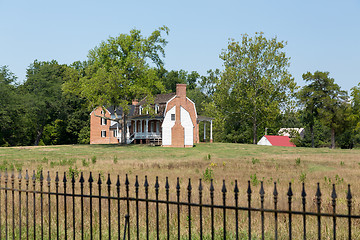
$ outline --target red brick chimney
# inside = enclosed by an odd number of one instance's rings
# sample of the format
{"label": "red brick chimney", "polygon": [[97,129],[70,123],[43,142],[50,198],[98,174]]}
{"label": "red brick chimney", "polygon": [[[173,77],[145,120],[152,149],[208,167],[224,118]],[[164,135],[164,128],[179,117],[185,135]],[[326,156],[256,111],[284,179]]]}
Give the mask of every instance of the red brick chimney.
{"label": "red brick chimney", "polygon": [[176,84],[176,95],[182,99],[185,99],[186,97],[186,84]]}
{"label": "red brick chimney", "polygon": [[135,100],[132,100],[132,105],[137,105],[139,103],[137,99],[133,99]]}

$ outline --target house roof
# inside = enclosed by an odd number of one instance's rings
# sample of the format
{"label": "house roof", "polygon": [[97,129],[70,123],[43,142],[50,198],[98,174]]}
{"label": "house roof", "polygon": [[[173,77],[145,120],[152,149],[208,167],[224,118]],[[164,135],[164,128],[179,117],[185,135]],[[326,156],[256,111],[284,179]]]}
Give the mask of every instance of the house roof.
{"label": "house roof", "polygon": [[[128,105],[129,109],[129,113],[128,116],[133,116],[134,114],[135,106],[133,105]],[[115,111],[115,107],[113,106],[111,106],[106,108],[110,113],[112,115],[114,115]],[[116,114],[120,117],[121,117],[123,108],[122,107],[118,107],[117,109],[116,107]]]}
{"label": "house roof", "polygon": [[[154,103],[155,104],[165,103],[177,94],[175,93],[172,92],[172,93],[159,94],[155,96]],[[137,105],[142,105],[146,104],[146,97],[140,101]]]}
{"label": "house roof", "polygon": [[271,146],[283,146],[292,147],[296,147],[294,143],[290,142],[290,138],[287,136],[280,136],[266,135],[263,137],[266,137],[268,141],[273,145]]}

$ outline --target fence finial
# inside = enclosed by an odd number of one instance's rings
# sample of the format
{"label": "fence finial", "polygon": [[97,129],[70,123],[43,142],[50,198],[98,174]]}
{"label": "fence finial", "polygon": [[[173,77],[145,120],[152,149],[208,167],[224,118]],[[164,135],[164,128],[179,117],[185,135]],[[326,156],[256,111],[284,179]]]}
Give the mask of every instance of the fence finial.
{"label": "fence finial", "polygon": [[120,186],[120,179],[119,175],[117,175],[117,179],[116,186],[118,189]]}
{"label": "fence finial", "polygon": [[168,191],[169,191],[169,188],[168,177],[166,177],[165,189]]}
{"label": "fence finial", "polygon": [[22,179],[22,175],[21,172],[22,172],[20,168],[18,178],[20,181]]}
{"label": "fence finial", "polygon": [[287,195],[289,198],[290,200],[291,198],[293,195],[293,194],[291,186],[291,181],[289,184],[289,188],[287,194]]}
{"label": "fence finial", "polygon": [[322,195],[320,189],[320,183],[317,183],[317,187],[316,196],[319,200],[320,199]]}
{"label": "fence finial", "polygon": [[102,177],[100,173],[99,174],[98,180],[97,184],[99,185],[103,184],[102,183],[101,177]]}
{"label": "fence finial", "polygon": [[352,194],[350,188],[350,184],[348,184],[347,198],[348,201],[351,201],[352,197]]}
{"label": "fence finial", "polygon": [[189,178],[187,190],[190,192],[191,192],[192,188],[191,183],[191,179]]}
{"label": "fence finial", "polygon": [[265,193],[263,186],[263,181],[261,181],[260,193],[259,191],[259,193],[262,198],[264,197]]}
{"label": "fence finial", "polygon": [[248,185],[247,194],[250,195],[251,195],[252,192],[251,187],[250,181],[248,181]]}
{"label": "fence finial", "polygon": [[333,184],[333,189],[332,190],[331,197],[334,201],[337,197],[337,196],[335,188],[335,184]]}
{"label": "fence finial", "polygon": [[274,189],[273,193],[274,197],[277,197],[278,195],[277,187],[277,183],[275,181],[274,184]]}
{"label": "fence finial", "polygon": [[84,183],[83,172],[80,173],[80,179],[79,181],[82,185]]}
{"label": "fence finial", "polygon": [[110,173],[109,175],[108,173],[108,178],[106,183],[109,187],[111,184]]}
{"label": "fence finial", "polygon": [[202,180],[200,177],[199,182],[199,189],[198,187],[199,192],[202,192],[203,188],[202,184]]}
{"label": "fence finial", "polygon": [[64,172],[63,182],[66,183],[67,181],[66,176],[66,172]]}
{"label": "fence finial", "polygon": [[144,186],[146,190],[149,186],[147,178],[147,175],[145,175],[145,179]]}
{"label": "fence finial", "polygon": [[239,192],[239,190],[237,180],[235,180],[234,194],[235,192],[236,196]]}
{"label": "fence finial", "polygon": [[223,180],[222,192],[223,194],[227,192],[226,185],[225,184],[225,180]]}
{"label": "fence finial", "polygon": [[213,179],[211,179],[210,186],[210,192],[212,195],[214,191],[213,180]]}
{"label": "fence finial", "polygon": [[134,186],[135,186],[135,192],[138,192],[139,186],[138,179],[138,175],[136,175],[136,178]]}
{"label": "fence finial", "polygon": [[92,176],[92,172],[91,171],[89,177],[88,181],[91,185],[94,181],[94,180]]}
{"label": "fence finial", "polygon": [[26,170],[25,179],[27,181],[29,181],[29,177],[28,170]]}

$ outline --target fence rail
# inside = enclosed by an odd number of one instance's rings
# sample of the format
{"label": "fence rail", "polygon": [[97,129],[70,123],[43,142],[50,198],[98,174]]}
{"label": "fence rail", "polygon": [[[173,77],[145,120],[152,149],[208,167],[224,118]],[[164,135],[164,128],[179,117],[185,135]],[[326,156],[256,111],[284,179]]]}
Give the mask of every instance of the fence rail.
{"label": "fence rail", "polygon": [[[126,174],[123,191],[119,175],[116,176],[116,182],[112,183],[110,173],[106,180],[101,173],[96,180],[90,171],[87,181],[82,172],[77,180],[74,173],[70,177],[66,172],[61,176],[56,172],[53,182],[48,172],[45,180],[42,172],[33,172],[31,177],[26,170],[24,178],[21,172],[8,174],[7,170],[0,174],[0,239],[105,239],[126,239],[162,238],[170,239],[197,238],[202,239],[206,236],[212,239],[225,239],[229,238],[240,239],[246,238],[252,239],[254,231],[254,220],[258,221],[259,238],[264,239],[267,235],[266,230],[270,229],[272,239],[279,239],[279,225],[285,222],[287,229],[286,238],[292,239],[294,234],[294,228],[293,217],[300,216],[301,228],[301,238],[313,240],[314,236],[308,236],[309,218],[313,217],[317,220],[311,222],[310,227],[316,228],[316,237],[322,240],[322,224],[326,224],[331,230],[332,239],[338,238],[338,219],[346,219],[346,236],[341,235],[341,239],[353,237],[352,229],[355,221],[359,219],[360,215],[352,214],[353,206],[353,198],[349,184],[347,188],[346,201],[347,214],[337,212],[337,195],[334,183],[332,187],[330,212],[322,212],[322,194],[318,182],[315,195],[312,199],[316,206],[316,211],[307,211],[307,195],[304,182],[302,185],[301,198],[301,210],[293,210],[293,190],[290,182],[287,191],[287,209],[278,209],[279,193],[275,181],[271,195],[271,202],[272,208],[265,208],[265,193],[263,181],[258,194],[254,194],[250,181],[244,194],[240,190],[236,179],[230,194],[224,179],[219,199],[223,204],[215,204],[215,189],[212,179],[206,191],[210,195],[204,196],[205,185],[200,178],[196,188],[189,178],[182,195],[180,179],[177,178],[174,194],[170,194],[170,187],[169,180],[166,176],[164,187],[160,187],[159,178],[156,177],[154,187],[150,186],[146,175],[142,187],[136,175],[133,190]],[[239,197],[245,195],[246,199],[245,207],[240,205]],[[260,207],[252,207],[255,195],[260,202]],[[323,219],[332,219],[330,227],[328,222],[323,223]],[[150,192],[155,194],[154,198],[149,197]],[[140,197],[140,188],[144,188],[142,193]],[[244,215],[246,220],[240,220]]]}

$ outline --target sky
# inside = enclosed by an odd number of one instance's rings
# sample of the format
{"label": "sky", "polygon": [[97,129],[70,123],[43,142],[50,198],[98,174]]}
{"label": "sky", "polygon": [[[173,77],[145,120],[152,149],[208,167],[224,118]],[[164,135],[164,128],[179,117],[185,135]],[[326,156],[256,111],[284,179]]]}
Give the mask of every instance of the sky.
{"label": "sky", "polygon": [[75,0],[50,1],[26,0],[11,1],[0,0],[0,66],[6,65],[18,78],[19,83],[26,79],[26,69],[34,60],[45,61],[57,60],[60,64],[70,64],[75,61],[83,61],[87,59],[88,51],[111,37],[115,37],[122,33],[126,33],[135,28],[140,30],[145,37],[159,27],[165,25],[171,30],[167,38],[165,65],[166,70],[177,70],[196,71],[201,75],[206,75],[209,69],[224,69],[219,54],[226,48],[229,39],[240,40],[243,33],[252,36],[257,32],[263,32],[267,38],[277,37],[279,41],[286,41],[287,45],[284,50],[291,63],[289,70],[299,85],[303,87],[302,74],[307,72],[328,71],[330,75],[341,88],[348,91],[360,82],[358,71],[360,67],[360,0],[345,0],[341,1],[325,0],[314,0],[290,1],[273,0],[233,1],[227,0],[217,1],[187,0],[177,1],[169,0],[159,1],[155,0],[149,1]]}

